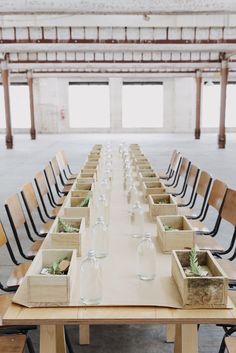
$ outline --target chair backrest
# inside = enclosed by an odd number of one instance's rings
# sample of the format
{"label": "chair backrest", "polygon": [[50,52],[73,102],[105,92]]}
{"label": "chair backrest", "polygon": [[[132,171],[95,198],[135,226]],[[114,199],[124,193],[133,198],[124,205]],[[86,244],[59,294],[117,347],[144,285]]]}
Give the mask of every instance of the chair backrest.
{"label": "chair backrest", "polygon": [[232,224],[232,225],[236,226],[236,190],[231,189],[227,189],[223,205],[221,211],[221,217],[225,220]]}
{"label": "chair backrest", "polygon": [[60,171],[63,172],[64,169],[65,171],[66,166],[65,161],[64,159],[61,151],[59,151],[56,155],[56,157]]}
{"label": "chair backrest", "polygon": [[180,169],[179,170],[179,174],[181,177],[185,176],[189,168],[190,161],[184,157],[183,157],[181,161]]}
{"label": "chair backrest", "polygon": [[44,170],[45,175],[48,182],[50,186],[52,186],[56,184],[56,180],[54,176],[52,168],[50,164],[47,164]]}
{"label": "chair backrest", "polygon": [[35,176],[35,182],[39,190],[39,191],[41,194],[43,196],[47,194],[48,194],[48,188],[46,180],[43,172],[42,171],[38,172]]}
{"label": "chair backrest", "polygon": [[208,204],[213,207],[217,210],[220,211],[221,207],[223,203],[224,199],[227,189],[227,185],[221,181],[217,179],[215,180],[214,180],[210,193],[208,201]]}
{"label": "chair backrest", "polygon": [[52,168],[55,178],[60,175],[61,172],[60,171],[59,165],[57,160],[56,156],[52,158],[50,162],[52,167]]}
{"label": "chair backrest", "polygon": [[199,168],[196,166],[192,164],[191,164],[188,175],[187,180],[187,185],[191,186],[192,187],[194,186],[196,182],[196,178],[198,177],[199,172]]}
{"label": "chair backrest", "polygon": [[23,199],[27,204],[29,211],[32,212],[39,207],[39,205],[36,196],[35,191],[34,191],[32,183],[28,183],[26,184],[25,184],[21,187],[21,191]]}
{"label": "chair backrest", "polygon": [[58,153],[61,155],[61,159],[62,159],[65,166],[66,166],[70,163],[69,162],[67,158],[64,150],[62,150]]}
{"label": "chair backrest", "polygon": [[204,197],[209,189],[212,178],[206,171],[201,171],[200,173],[200,177],[199,177],[197,186],[196,191],[197,194],[203,197]]}
{"label": "chair backrest", "polygon": [[5,231],[1,222],[0,223],[0,247],[6,244],[7,243],[7,239],[6,236]]}
{"label": "chair backrest", "polygon": [[15,194],[11,196],[6,200],[5,205],[7,208],[10,214],[8,215],[10,216],[15,227],[17,229],[24,225],[26,221],[25,217],[20,201],[19,196],[16,194]]}
{"label": "chair backrest", "polygon": [[171,166],[172,170],[174,170],[174,171],[178,168],[179,164],[179,160],[181,157],[181,156],[180,152],[176,152],[175,156],[174,154],[173,162]]}
{"label": "chair backrest", "polygon": [[173,152],[172,152],[169,164],[169,165],[171,168],[175,159],[176,154],[178,153],[177,150],[173,150]]}

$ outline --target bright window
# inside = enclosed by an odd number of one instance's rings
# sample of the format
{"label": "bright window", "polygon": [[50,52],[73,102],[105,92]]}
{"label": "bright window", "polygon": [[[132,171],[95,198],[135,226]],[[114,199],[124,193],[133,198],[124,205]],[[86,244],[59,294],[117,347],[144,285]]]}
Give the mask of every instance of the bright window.
{"label": "bright window", "polygon": [[229,84],[228,83],[227,88],[226,115],[226,127],[236,127],[236,106],[235,102],[236,96],[236,84]]}
{"label": "bright window", "polygon": [[69,105],[70,123],[70,127],[75,128],[105,128],[110,127],[109,97],[109,86],[104,84],[105,85],[87,84],[79,84],[77,85],[69,85]]}
{"label": "bright window", "polygon": [[[202,127],[219,127],[220,111],[220,84],[215,84],[211,85],[203,85],[202,114]],[[227,84],[226,115],[225,127],[236,127],[236,107],[235,103],[236,91],[236,84]]]}
{"label": "bright window", "polygon": [[122,126],[125,128],[156,128],[163,127],[163,84],[131,84],[125,85],[124,83],[122,91]]}
{"label": "bright window", "polygon": [[205,85],[203,86],[202,95],[202,114],[201,112],[202,120],[202,126],[205,127],[209,128],[214,127],[218,127],[219,125],[220,103],[220,86],[218,83],[217,85],[213,84],[211,85]]}
{"label": "bright window", "polygon": [[[29,96],[28,85],[10,85],[10,98],[11,114],[12,128],[30,128],[30,113]],[[0,124],[0,128],[5,128],[6,124],[5,123],[5,111],[4,98],[3,87],[4,86],[0,85],[0,103],[1,109]]]}

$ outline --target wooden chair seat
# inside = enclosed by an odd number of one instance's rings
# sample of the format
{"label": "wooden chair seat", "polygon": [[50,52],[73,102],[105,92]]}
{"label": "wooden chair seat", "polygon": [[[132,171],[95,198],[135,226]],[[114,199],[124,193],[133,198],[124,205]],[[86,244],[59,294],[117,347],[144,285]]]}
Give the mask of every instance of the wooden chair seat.
{"label": "wooden chair seat", "polygon": [[57,203],[59,204],[63,203],[66,197],[67,196],[63,196],[59,198],[58,197]]}
{"label": "wooden chair seat", "polygon": [[26,335],[20,334],[18,335],[8,335],[0,336],[0,352],[9,353],[23,353],[24,351],[26,340]]}
{"label": "wooden chair seat", "polygon": [[54,221],[48,221],[48,222],[44,224],[43,222],[40,229],[40,232],[41,234],[45,233],[49,233],[48,232],[50,229]]}
{"label": "wooden chair seat", "polygon": [[199,231],[208,232],[209,230],[201,221],[197,220],[190,220],[192,219],[188,220],[191,225],[194,229],[195,231]]}
{"label": "wooden chair seat", "polygon": [[28,256],[35,256],[40,248],[43,242],[43,240],[39,240],[35,241],[31,247],[29,253],[28,251]]}
{"label": "wooden chair seat", "polygon": [[60,210],[60,207],[55,207],[57,208],[53,208],[51,211],[51,213],[53,216],[57,216]]}
{"label": "wooden chair seat", "polygon": [[230,283],[235,284],[236,284],[236,264],[233,262],[229,260],[225,259],[217,259],[217,261],[225,273],[228,278]]}
{"label": "wooden chair seat", "polygon": [[27,271],[31,264],[31,262],[30,261],[17,265],[19,266],[15,266],[14,270],[12,271],[10,276],[7,282],[7,286],[9,287],[16,286],[20,285]]}
{"label": "wooden chair seat", "polygon": [[218,243],[216,239],[211,236],[201,235],[195,235],[195,245],[201,250],[219,251],[224,251],[224,248]]}
{"label": "wooden chair seat", "polygon": [[228,353],[235,353],[236,351],[236,337],[230,336],[231,337],[226,337],[225,339],[225,343]]}
{"label": "wooden chair seat", "polygon": [[65,192],[68,193],[69,192],[72,186],[73,185],[66,185],[62,188],[64,189],[62,190],[64,194]]}

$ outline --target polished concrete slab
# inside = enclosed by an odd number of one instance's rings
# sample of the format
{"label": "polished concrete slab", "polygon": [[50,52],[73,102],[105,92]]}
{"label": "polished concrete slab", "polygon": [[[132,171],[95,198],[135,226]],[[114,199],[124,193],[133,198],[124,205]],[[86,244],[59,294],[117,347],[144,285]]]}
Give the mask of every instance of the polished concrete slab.
{"label": "polished concrete slab", "polygon": [[[0,134],[0,217],[6,229],[12,247],[16,249],[15,243],[9,225],[4,208],[4,202],[11,194],[19,192],[21,185],[32,181],[35,174],[44,167],[57,151],[64,149],[75,172],[81,168],[89,151],[94,143],[104,143],[110,140],[116,148],[122,140],[128,143],[138,142],[154,166],[157,170],[166,168],[173,149],[177,149],[199,167],[209,172],[214,178],[218,178],[227,183],[229,187],[236,188],[236,165],[235,160],[236,138],[233,134],[228,136],[226,150],[218,150],[217,145],[217,136],[213,134],[203,135],[200,141],[194,140],[192,135],[185,134],[79,134],[66,134],[62,135],[38,135],[37,141],[31,141],[28,135],[15,135],[14,150],[5,150],[4,136]],[[165,344],[164,327],[158,326],[143,327],[137,325],[133,326],[97,326],[92,328],[92,344],[88,347],[78,347],[78,327],[70,327],[70,335],[76,351],[87,352],[136,352],[172,352],[173,348],[171,344]],[[200,326],[200,353],[214,353],[218,351],[219,343],[224,331],[218,328],[207,326]],[[0,279],[4,282],[11,270],[11,261],[5,250],[0,249]],[[233,230],[232,226],[223,223],[217,238],[223,245],[227,245]],[[25,247],[29,247],[30,242],[22,231],[22,240]],[[214,220],[214,214],[211,212],[206,224],[211,225]],[[33,333],[34,342],[38,343],[38,333]],[[17,250],[17,259],[22,260]]]}

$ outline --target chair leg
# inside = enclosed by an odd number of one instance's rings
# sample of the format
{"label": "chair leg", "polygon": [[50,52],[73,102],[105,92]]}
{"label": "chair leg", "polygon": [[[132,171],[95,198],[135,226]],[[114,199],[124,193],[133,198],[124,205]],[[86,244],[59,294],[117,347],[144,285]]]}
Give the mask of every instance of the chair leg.
{"label": "chair leg", "polygon": [[27,335],[27,337],[26,342],[29,353],[35,353],[34,347],[33,346],[32,341],[29,335]]}
{"label": "chair leg", "polygon": [[70,341],[69,335],[68,334],[66,326],[64,326],[65,338],[66,343],[69,353],[74,353],[74,350],[72,345]]}

